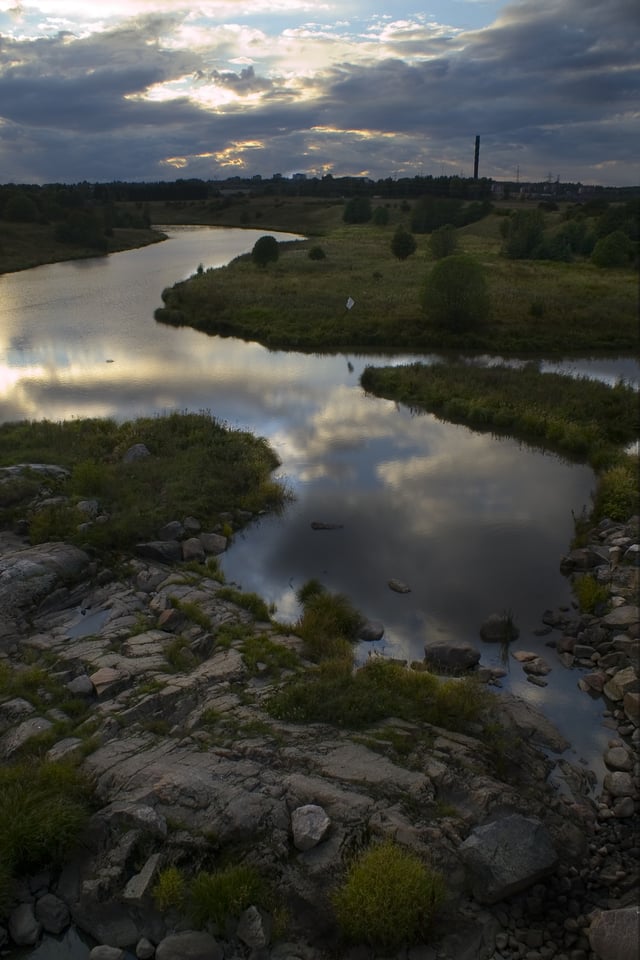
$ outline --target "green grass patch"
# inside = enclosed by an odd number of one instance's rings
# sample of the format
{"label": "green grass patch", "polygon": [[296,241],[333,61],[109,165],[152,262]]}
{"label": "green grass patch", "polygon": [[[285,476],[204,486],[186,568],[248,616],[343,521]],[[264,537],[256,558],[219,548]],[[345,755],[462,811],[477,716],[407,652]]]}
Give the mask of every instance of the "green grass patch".
{"label": "green grass patch", "polygon": [[198,873],[190,884],[189,895],[189,914],[196,928],[202,928],[212,922],[220,932],[224,932],[226,920],[237,919],[244,910],[251,905],[258,906],[265,903],[267,892],[265,883],[257,869],[249,865],[236,865],[227,867],[213,873],[205,872]]}
{"label": "green grass patch", "polygon": [[273,611],[259,595],[253,592],[244,592],[235,588],[224,586],[218,590],[216,596],[220,599],[227,600],[239,607],[248,611],[255,619],[260,621],[269,622]]}
{"label": "green grass patch", "polygon": [[399,664],[379,658],[372,658],[354,672],[350,660],[341,658],[325,661],[302,677],[291,680],[269,698],[266,708],[272,716],[282,720],[301,723],[319,722],[351,729],[359,729],[393,716],[413,722],[427,722],[447,729],[463,731],[479,721],[490,706],[490,696],[478,682],[470,678],[442,681],[426,671],[412,671]]}
{"label": "green grass patch", "polygon": [[[284,670],[295,670],[299,665],[299,658],[296,652],[285,646],[275,642],[264,634],[248,636],[244,641],[241,648],[243,661],[252,675],[261,672],[266,672],[277,677]],[[262,671],[259,669],[262,664]]]}
{"label": "green grass patch", "polygon": [[195,603],[190,601],[183,601],[175,597],[170,597],[170,602],[172,607],[184,615],[188,620],[206,630],[210,630],[212,626],[211,618]]}
{"label": "green grass patch", "polygon": [[347,941],[395,951],[404,946],[426,941],[435,915],[445,896],[445,885],[441,875],[426,865],[412,852],[390,841],[384,841],[365,850],[349,867],[345,878],[332,894],[332,901],[341,933]]}
{"label": "green grass patch", "polygon": [[[176,413],[118,424],[111,420],[82,419],[55,423],[50,421],[6,423],[0,426],[0,466],[15,463],[56,463],[72,471],[69,480],[45,481],[54,494],[66,497],[63,504],[29,512],[31,542],[60,539],[105,550],[127,549],[138,542],[156,538],[158,528],[171,519],[191,514],[199,518],[204,528],[215,529],[221,514],[235,509],[245,511],[280,509],[288,497],[285,487],[270,476],[280,462],[265,440],[243,431],[232,430],[207,413]],[[78,526],[87,518],[74,508],[77,501],[89,498],[98,499],[107,522]],[[12,495],[11,503],[0,504],[0,522],[8,524],[14,516],[24,515],[26,504]],[[127,464],[122,457],[129,447],[138,443],[145,444],[151,455]],[[25,492],[32,497],[34,477],[30,474]]]}

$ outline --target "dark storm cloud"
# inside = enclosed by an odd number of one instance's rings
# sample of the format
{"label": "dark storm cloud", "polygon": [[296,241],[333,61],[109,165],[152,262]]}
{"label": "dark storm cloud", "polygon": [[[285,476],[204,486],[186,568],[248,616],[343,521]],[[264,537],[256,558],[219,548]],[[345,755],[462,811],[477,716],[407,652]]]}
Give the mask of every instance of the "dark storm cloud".
{"label": "dark storm cloud", "polygon": [[254,69],[251,65],[240,72],[241,73],[212,71],[209,78],[221,86],[229,88],[240,94],[265,91],[270,91],[273,87],[273,83],[266,78],[256,76]]}
{"label": "dark storm cloud", "polygon": [[[32,179],[149,179],[171,175],[164,158],[184,158],[174,175],[216,177],[238,171],[218,166],[212,156],[246,140],[261,141],[264,147],[244,152],[246,174],[330,167],[337,174],[365,171],[383,177],[398,170],[431,172],[429,163],[462,162],[476,133],[483,135],[483,167],[488,176],[513,175],[516,164],[524,163],[538,177],[542,169],[562,169],[564,178],[606,180],[598,171],[615,169],[620,182],[638,182],[637,145],[630,116],[638,104],[640,57],[637,9],[629,0],[543,0],[506,6],[498,20],[486,29],[447,37],[413,24],[395,31],[383,45],[389,57],[380,61],[377,45],[358,38],[358,60],[320,67],[291,84],[284,64],[281,75],[258,61],[237,71],[211,65],[232,61],[237,54],[227,32],[211,50],[168,48],[159,42],[175,21],[161,17],[139,18],[122,28],[77,39],[69,34],[29,41],[0,40],[0,179],[15,179],[19,170],[30,169]],[[206,85],[252,99],[209,109],[189,97],[185,77],[196,91]],[[144,92],[166,82],[185,95],[170,99],[149,99]]]}

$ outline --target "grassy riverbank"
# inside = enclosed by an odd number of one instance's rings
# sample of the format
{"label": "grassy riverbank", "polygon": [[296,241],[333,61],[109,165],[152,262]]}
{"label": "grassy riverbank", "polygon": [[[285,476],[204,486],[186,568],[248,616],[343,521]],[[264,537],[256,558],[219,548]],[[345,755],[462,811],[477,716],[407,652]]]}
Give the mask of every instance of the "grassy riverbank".
{"label": "grassy riverbank", "polygon": [[640,436],[638,394],[631,386],[621,383],[611,386],[597,381],[541,372],[532,362],[519,369],[506,366],[481,366],[460,362],[434,365],[415,364],[380,368],[367,367],[360,378],[364,389],[379,396],[401,402],[414,409],[430,411],[445,420],[468,425],[478,430],[498,432],[545,449],[550,449],[591,464],[599,475],[599,486],[595,496],[594,516],[625,520],[639,510],[638,477],[638,457],[624,454],[624,448]]}
{"label": "grassy riverbank", "polygon": [[2,226],[2,236],[0,240],[0,274],[15,272],[50,263],[71,260],[84,259],[132,249],[158,242],[164,239],[164,235],[158,231],[150,229],[122,228],[113,228],[113,236],[105,237],[106,249],[103,253],[93,247],[60,241],[56,237],[55,224],[4,222]]}
{"label": "grassy riverbank", "polygon": [[[32,542],[60,539],[108,550],[130,548],[134,543],[156,538],[158,529],[170,520],[197,517],[205,530],[223,529],[226,522],[232,529],[239,510],[251,514],[264,509],[279,509],[287,498],[286,489],[271,476],[279,461],[265,440],[242,431],[231,430],[205,413],[182,413],[118,424],[110,420],[88,419],[55,423],[48,421],[0,424],[0,466],[21,463],[44,463],[60,465],[69,471],[69,477],[49,480],[50,498],[30,514],[29,531]],[[39,492],[43,477],[34,470],[4,481],[0,487],[0,527],[6,527],[23,515],[23,503]],[[123,454],[135,444],[145,444],[150,455],[129,463]],[[101,522],[86,523],[91,517],[77,504],[96,499]]]}
{"label": "grassy riverbank", "polygon": [[[490,314],[476,328],[459,332],[436,325],[420,304],[425,284],[436,262],[430,257],[429,234],[416,235],[417,252],[401,261],[391,253],[391,241],[397,224],[409,225],[410,207],[390,203],[388,225],[342,223],[340,207],[316,207],[315,236],[304,242],[281,245],[278,261],[265,267],[256,266],[249,256],[240,257],[224,268],[205,271],[165,291],[155,318],[168,324],[192,326],[204,332],[258,341],[270,347],[319,352],[351,349],[478,350],[509,354],[603,352],[625,352],[638,348],[637,308],[638,304],[637,273],[632,269],[600,269],[584,258],[571,263],[540,260],[511,260],[503,257],[500,225],[504,218],[495,213],[455,231],[459,252],[470,254],[482,265],[488,287]],[[290,224],[285,217],[276,223],[269,218],[269,228],[305,230],[303,221]],[[312,248],[320,247],[323,255],[316,259],[308,256]],[[549,229],[558,226],[557,214],[549,214]],[[346,307],[348,297],[356,302],[351,310]],[[255,209],[250,224],[256,226]]]}

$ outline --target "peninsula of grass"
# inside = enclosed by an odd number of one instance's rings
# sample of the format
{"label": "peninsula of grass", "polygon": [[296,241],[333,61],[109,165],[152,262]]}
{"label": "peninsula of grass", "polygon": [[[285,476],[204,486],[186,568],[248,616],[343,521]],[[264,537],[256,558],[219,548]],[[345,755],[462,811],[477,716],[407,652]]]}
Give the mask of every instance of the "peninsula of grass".
{"label": "peninsula of grass", "polygon": [[536,363],[528,363],[519,369],[505,365],[485,366],[459,361],[454,363],[412,364],[402,366],[366,367],[361,377],[361,384],[368,393],[403,403],[412,409],[432,412],[444,420],[467,425],[477,430],[498,432],[590,464],[599,476],[593,515],[623,521],[638,511],[638,457],[625,454],[624,449],[640,437],[638,394],[631,386],[622,382],[612,385],[593,380],[552,373],[542,373]]}
{"label": "peninsula of grass", "polygon": [[[15,464],[55,464],[67,469],[69,475],[56,478],[47,475],[48,501],[28,509],[27,518],[32,543],[58,539],[103,550],[126,550],[140,542],[156,538],[159,528],[170,521],[193,515],[206,530],[222,529],[230,512],[242,517],[264,510],[279,510],[289,496],[284,486],[271,475],[280,462],[265,440],[249,433],[228,428],[207,413],[175,413],[120,423],[107,419],[84,419],[61,422],[16,422],[0,425],[0,467]],[[42,494],[43,474],[29,469],[5,479],[0,488],[0,525],[5,527],[24,517],[25,505]],[[131,461],[124,454],[136,444],[143,444],[150,454]],[[100,522],[92,522],[81,504],[96,502]]]}
{"label": "peninsula of grass", "polygon": [[[188,325],[210,334],[258,341],[266,346],[312,352],[355,350],[464,350],[525,355],[597,352],[618,353],[637,349],[639,342],[637,272],[633,268],[601,269],[585,258],[569,262],[508,259],[502,255],[501,218],[495,213],[455,231],[459,252],[472,256],[481,265],[487,281],[490,313],[475,328],[457,332],[434,323],[421,304],[425,284],[437,261],[430,257],[429,234],[416,234],[417,252],[399,261],[390,250],[395,228],[410,225],[411,211],[397,203],[388,205],[388,225],[344,224],[340,206],[326,207],[312,239],[281,245],[277,262],[257,266],[247,254],[224,267],[203,271],[163,292],[164,305],[156,310],[156,320],[177,326]],[[548,229],[557,228],[556,214],[548,214]]]}
{"label": "peninsula of grass", "polygon": [[106,249],[103,253],[92,247],[80,244],[63,242],[56,238],[55,224],[3,222],[0,244],[0,274],[15,272],[50,263],[72,260],[92,258],[145,246],[164,240],[166,236],[158,230],[138,228],[114,228],[111,236],[105,238]]}

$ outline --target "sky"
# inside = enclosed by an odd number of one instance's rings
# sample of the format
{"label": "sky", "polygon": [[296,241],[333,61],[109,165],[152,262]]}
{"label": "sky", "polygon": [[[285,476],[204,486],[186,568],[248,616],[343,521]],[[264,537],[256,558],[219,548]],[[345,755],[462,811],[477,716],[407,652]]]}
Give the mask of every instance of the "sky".
{"label": "sky", "polygon": [[633,0],[375,0],[135,0],[0,0],[0,183],[144,181],[290,175],[388,177],[473,175],[475,137],[480,135],[480,175],[499,180],[554,180],[620,186],[640,184],[640,3]]}

